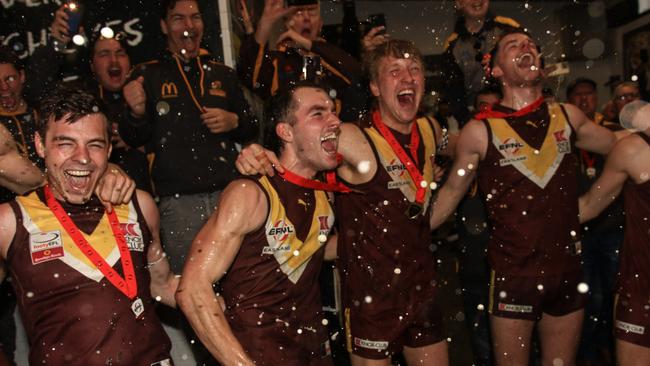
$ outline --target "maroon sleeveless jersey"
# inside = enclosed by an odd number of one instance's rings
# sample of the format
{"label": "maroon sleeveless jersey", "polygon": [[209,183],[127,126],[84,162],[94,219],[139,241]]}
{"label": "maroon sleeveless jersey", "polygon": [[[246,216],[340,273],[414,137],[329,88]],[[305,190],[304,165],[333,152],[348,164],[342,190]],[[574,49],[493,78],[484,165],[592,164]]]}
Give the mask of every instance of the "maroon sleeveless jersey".
{"label": "maroon sleeveless jersey", "polygon": [[[618,291],[622,294],[636,296],[649,301],[650,290],[650,181],[638,184],[628,179],[624,188],[625,216],[625,228],[624,241],[620,256]],[[650,138],[643,133],[637,134],[650,145]]]}
{"label": "maroon sleeveless jersey", "polygon": [[[357,185],[346,183],[355,190],[350,193],[338,194],[335,201],[338,227],[338,256],[337,265],[341,271],[343,304],[345,308],[353,308],[379,321],[391,319],[408,324],[415,315],[423,302],[430,300],[435,290],[435,261],[429,223],[429,209],[430,185],[426,183],[427,190],[423,213],[412,219],[405,213],[413,199],[412,191],[404,191],[413,183],[404,163],[397,158],[390,147],[373,126],[370,119],[363,119],[361,123],[361,129],[372,147],[377,163],[377,171],[369,182]],[[429,182],[431,178],[431,155],[435,152],[436,144],[433,126],[427,119],[417,120],[420,141],[416,160],[409,148],[410,136],[391,130],[396,139]]]}
{"label": "maroon sleeveless jersey", "polygon": [[[171,365],[169,352],[172,346],[156,314],[149,287],[150,281],[146,255],[151,236],[135,197],[130,204],[114,207],[125,236],[134,265],[137,284],[137,295],[144,309],[137,319],[132,306],[134,302],[112,285],[102,274],[76,247],[45,203],[43,188],[26,197],[18,197],[11,205],[17,218],[16,233],[7,254],[7,263],[11,273],[20,311],[30,344],[29,362],[33,365]],[[61,204],[95,250],[123,277],[120,255],[103,206],[94,196],[86,205]]]}
{"label": "maroon sleeveless jersey", "polygon": [[[524,276],[534,276],[563,273],[580,270],[579,243],[580,228],[578,214],[577,158],[574,149],[575,135],[562,105],[545,103],[527,115],[502,119],[493,117],[483,121],[488,131],[488,146],[485,158],[478,172],[478,183],[485,202],[491,227],[491,237],[488,249],[488,256],[491,267],[499,273]],[[502,106],[494,107],[505,112],[513,112]]]}
{"label": "maroon sleeveless jersey", "polygon": [[220,282],[227,309],[225,313],[233,332],[249,356],[259,365],[275,365],[286,364],[307,365],[312,360],[329,356],[328,331],[324,325],[318,278],[322,264],[327,237],[334,223],[334,215],[326,193],[292,184],[277,175],[273,177],[259,177],[252,180],[266,195],[269,207],[266,221],[261,228],[245,236],[238,253],[226,275]]}

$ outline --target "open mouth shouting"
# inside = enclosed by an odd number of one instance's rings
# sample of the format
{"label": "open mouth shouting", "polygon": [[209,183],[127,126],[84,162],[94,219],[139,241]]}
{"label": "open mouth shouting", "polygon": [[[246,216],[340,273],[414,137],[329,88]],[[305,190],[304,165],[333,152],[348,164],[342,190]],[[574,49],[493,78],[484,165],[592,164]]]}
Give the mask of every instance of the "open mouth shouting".
{"label": "open mouth shouting", "polygon": [[398,92],[397,97],[398,102],[401,107],[409,107],[414,105],[415,103],[415,90],[411,88],[407,88],[409,89],[404,89]]}
{"label": "open mouth shouting", "polygon": [[335,157],[337,153],[338,147],[338,138],[340,133],[340,129],[336,128],[335,130],[329,130],[326,134],[322,135],[320,139],[322,148],[327,154]]}
{"label": "open mouth shouting", "polygon": [[109,67],[108,72],[109,78],[114,82],[122,82],[123,72],[122,68],[118,65],[114,65]]}

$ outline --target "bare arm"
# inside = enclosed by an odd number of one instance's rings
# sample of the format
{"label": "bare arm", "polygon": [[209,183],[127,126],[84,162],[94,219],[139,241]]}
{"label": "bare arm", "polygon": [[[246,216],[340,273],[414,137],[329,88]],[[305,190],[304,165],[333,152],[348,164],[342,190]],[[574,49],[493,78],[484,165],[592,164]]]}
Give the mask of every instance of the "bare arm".
{"label": "bare arm", "polygon": [[602,212],[607,206],[613,202],[620,193],[625,182],[629,175],[628,170],[628,166],[634,163],[639,158],[634,140],[639,138],[635,136],[631,136],[617,143],[608,157],[602,173],[587,193],[580,197],[579,202],[580,223],[591,220]]}
{"label": "bare arm", "polygon": [[432,210],[430,222],[431,230],[435,229],[440,225],[452,214],[469,187],[475,176],[479,161],[483,159],[487,148],[487,132],[484,125],[480,121],[472,120],[463,128],[460,134],[456,145],[455,158],[449,177],[438,193],[435,200],[432,204]]}
{"label": "bare arm", "polygon": [[0,275],[0,284],[4,280],[7,271],[5,261],[9,247],[14,238],[16,227],[16,218],[14,213],[9,204],[5,202],[5,204],[0,205]]}
{"label": "bare arm", "polygon": [[176,307],[175,294],[179,280],[171,270],[169,263],[161,246],[159,231],[160,231],[160,222],[159,213],[156,205],[151,196],[146,192],[137,190],[136,193],[140,207],[152,237],[152,241],[149,245],[147,252],[147,259],[151,280],[150,286],[151,296],[171,307]]}
{"label": "bare arm", "polygon": [[181,308],[204,345],[222,365],[249,365],[253,364],[232,332],[212,287],[213,283],[221,279],[231,265],[239,250],[245,235],[257,229],[264,223],[268,205],[265,195],[255,184],[247,180],[236,180],[227,187],[222,194],[218,208],[201,230],[195,239],[189,252],[176,298]]}
{"label": "bare arm", "polygon": [[581,149],[604,155],[608,154],[616,141],[616,137],[612,131],[593,122],[580,110],[576,107],[570,104],[564,104],[565,109],[569,117],[569,121],[575,130],[577,135],[576,146]]}
{"label": "bare arm", "polygon": [[44,178],[41,171],[28,159],[20,154],[17,149],[14,139],[9,132],[4,126],[0,125],[0,185],[20,194],[27,192],[36,188],[44,182]]}

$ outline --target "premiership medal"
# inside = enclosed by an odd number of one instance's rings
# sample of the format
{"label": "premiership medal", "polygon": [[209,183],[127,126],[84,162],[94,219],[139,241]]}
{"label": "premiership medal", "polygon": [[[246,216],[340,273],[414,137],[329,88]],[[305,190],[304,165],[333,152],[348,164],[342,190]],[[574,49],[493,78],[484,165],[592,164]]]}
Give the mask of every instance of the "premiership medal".
{"label": "premiership medal", "polygon": [[586,174],[588,177],[589,178],[595,178],[596,176],[596,169],[592,167],[590,167],[586,169]]}

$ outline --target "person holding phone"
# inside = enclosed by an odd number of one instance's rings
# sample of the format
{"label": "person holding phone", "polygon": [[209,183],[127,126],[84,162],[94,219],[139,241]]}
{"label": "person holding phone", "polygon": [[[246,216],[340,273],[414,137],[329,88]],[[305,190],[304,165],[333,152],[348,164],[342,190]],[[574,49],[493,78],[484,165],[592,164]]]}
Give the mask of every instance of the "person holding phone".
{"label": "person holding phone", "polygon": [[[288,0],[286,6],[283,0],[265,0],[264,9],[254,34],[244,40],[241,47],[238,72],[243,84],[264,100],[289,86],[289,84],[304,79],[321,81],[331,87],[336,98],[337,108],[344,121],[358,115],[364,104],[345,96],[346,90],[358,80],[361,75],[361,67],[358,61],[340,48],[325,41],[320,35],[323,23],[320,12],[320,3],[316,0]],[[280,34],[274,47],[269,44],[274,29],[283,23],[286,30]]]}

